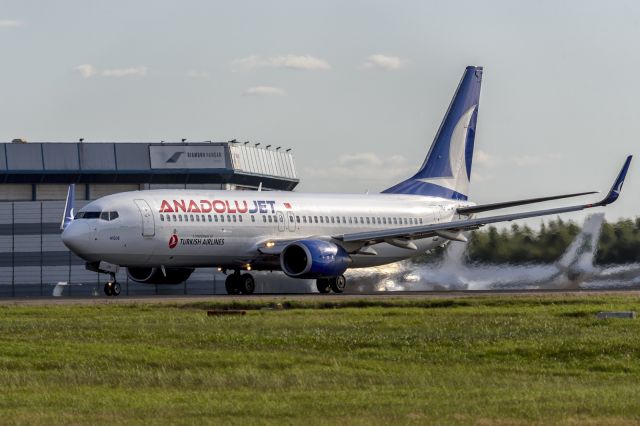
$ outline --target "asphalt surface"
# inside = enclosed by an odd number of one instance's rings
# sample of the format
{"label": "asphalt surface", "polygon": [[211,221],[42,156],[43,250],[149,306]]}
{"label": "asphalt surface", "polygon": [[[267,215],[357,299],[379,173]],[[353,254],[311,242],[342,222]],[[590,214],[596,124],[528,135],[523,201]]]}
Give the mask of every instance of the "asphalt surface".
{"label": "asphalt surface", "polygon": [[496,291],[461,291],[393,292],[356,293],[334,294],[265,294],[243,295],[185,295],[177,296],[157,295],[149,296],[87,297],[77,298],[69,297],[47,298],[32,297],[0,299],[0,306],[41,305],[99,305],[122,304],[149,304],[207,302],[259,301],[264,302],[301,301],[331,301],[367,299],[423,299],[456,298],[489,296],[494,297],[560,296],[572,297],[583,296],[622,295],[633,297],[640,297],[640,290],[614,289],[607,289],[597,290],[588,289],[584,290],[528,290],[516,291],[512,290]]}

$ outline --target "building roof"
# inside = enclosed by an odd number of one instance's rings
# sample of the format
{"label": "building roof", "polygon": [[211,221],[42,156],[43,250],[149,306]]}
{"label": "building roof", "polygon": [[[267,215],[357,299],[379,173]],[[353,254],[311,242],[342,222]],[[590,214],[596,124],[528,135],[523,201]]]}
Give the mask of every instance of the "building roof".
{"label": "building roof", "polygon": [[292,190],[298,183],[293,158],[290,152],[259,148],[253,144],[228,142],[174,143],[144,143],[84,142],[78,143],[39,142],[35,143],[0,143],[0,182],[7,183],[210,183],[228,183],[252,186],[258,186],[261,182],[266,189]]}

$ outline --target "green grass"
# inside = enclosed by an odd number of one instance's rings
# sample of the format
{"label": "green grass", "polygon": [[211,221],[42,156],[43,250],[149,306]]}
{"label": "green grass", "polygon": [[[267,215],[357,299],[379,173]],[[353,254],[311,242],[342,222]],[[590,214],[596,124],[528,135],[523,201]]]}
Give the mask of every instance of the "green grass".
{"label": "green grass", "polygon": [[[0,307],[0,423],[5,424],[385,424],[393,423],[436,424],[624,424],[640,422],[640,321],[620,319],[596,320],[595,313],[602,310],[636,310],[638,299],[620,296],[535,296],[413,300],[348,300],[343,303],[284,301],[282,309],[263,309],[270,303],[189,303],[170,305],[129,305]],[[250,308],[246,316],[206,317],[205,308]]]}

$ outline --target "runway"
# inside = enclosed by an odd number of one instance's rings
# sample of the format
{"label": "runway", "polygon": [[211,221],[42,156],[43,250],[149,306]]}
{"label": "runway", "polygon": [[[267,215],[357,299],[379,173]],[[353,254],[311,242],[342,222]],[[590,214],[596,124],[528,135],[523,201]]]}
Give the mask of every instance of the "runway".
{"label": "runway", "polygon": [[329,294],[265,294],[243,295],[153,295],[149,296],[85,297],[33,298],[29,297],[0,299],[0,306],[32,306],[91,305],[164,304],[175,304],[200,302],[225,303],[253,301],[257,302],[314,301],[338,302],[340,301],[393,299],[400,300],[464,298],[483,297],[543,297],[547,296],[584,297],[593,297],[610,295],[636,297],[640,297],[640,289],[578,289],[576,290],[510,290],[472,291],[466,290],[450,291],[406,292],[402,291],[388,292]]}

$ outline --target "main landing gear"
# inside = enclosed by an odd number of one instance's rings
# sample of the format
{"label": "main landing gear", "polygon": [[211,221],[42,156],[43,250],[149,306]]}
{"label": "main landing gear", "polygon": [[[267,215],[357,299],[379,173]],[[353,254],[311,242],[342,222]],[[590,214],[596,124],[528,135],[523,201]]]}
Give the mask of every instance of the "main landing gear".
{"label": "main landing gear", "polygon": [[228,294],[234,295],[243,294],[253,294],[255,290],[255,281],[252,275],[248,273],[240,274],[240,270],[236,270],[233,274],[228,275],[225,281],[225,288]]}
{"label": "main landing gear", "polygon": [[120,284],[116,281],[115,274],[110,274],[110,280],[106,283],[104,287],[104,291],[107,296],[119,296],[121,292],[121,288]]}
{"label": "main landing gear", "polygon": [[343,274],[339,276],[327,278],[320,278],[316,280],[316,285],[319,292],[323,294],[329,293],[331,290],[335,293],[343,293],[346,287],[346,279]]}

